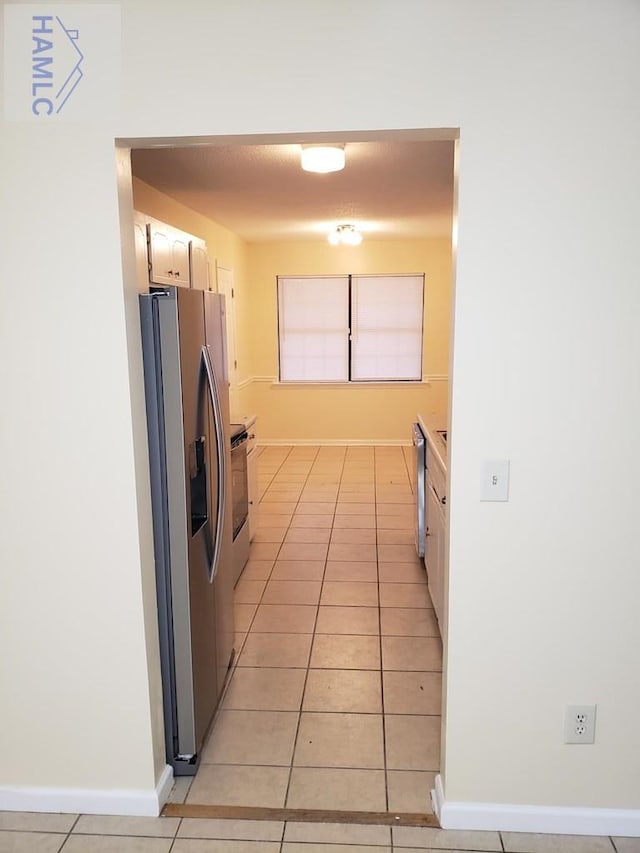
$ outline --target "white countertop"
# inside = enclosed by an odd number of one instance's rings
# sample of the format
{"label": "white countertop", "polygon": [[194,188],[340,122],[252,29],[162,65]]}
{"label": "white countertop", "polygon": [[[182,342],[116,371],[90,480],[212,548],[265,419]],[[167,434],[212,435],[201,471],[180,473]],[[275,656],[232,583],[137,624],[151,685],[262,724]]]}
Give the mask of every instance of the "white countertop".
{"label": "white countertop", "polygon": [[255,423],[257,419],[257,414],[249,414],[247,415],[239,415],[231,417],[231,422],[238,424],[244,424],[245,428],[247,429]]}
{"label": "white countertop", "polygon": [[421,428],[434,455],[446,473],[447,467],[447,443],[443,440],[442,436],[438,434],[438,430],[447,430],[446,415],[424,415],[418,412],[417,421]]}

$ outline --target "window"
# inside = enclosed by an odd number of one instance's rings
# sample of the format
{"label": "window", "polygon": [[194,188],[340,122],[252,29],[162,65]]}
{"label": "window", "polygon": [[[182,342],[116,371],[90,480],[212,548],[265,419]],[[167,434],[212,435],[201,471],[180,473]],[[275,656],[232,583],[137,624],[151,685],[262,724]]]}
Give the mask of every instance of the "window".
{"label": "window", "polygon": [[299,277],[278,277],[278,297],[280,381],[315,382],[420,381],[422,373],[423,308],[424,274],[414,275],[366,275]]}

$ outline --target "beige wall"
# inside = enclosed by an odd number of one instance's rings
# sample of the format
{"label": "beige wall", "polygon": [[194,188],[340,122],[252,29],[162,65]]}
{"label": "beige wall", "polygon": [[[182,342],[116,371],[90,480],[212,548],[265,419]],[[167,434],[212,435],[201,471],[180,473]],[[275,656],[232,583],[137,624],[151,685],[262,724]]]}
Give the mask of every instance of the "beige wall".
{"label": "beige wall", "polygon": [[[236,341],[238,358],[237,383],[231,387],[232,416],[257,413],[259,441],[299,442],[348,441],[410,442],[412,423],[418,412],[446,414],[448,395],[447,379],[451,298],[451,242],[445,238],[422,240],[367,240],[359,247],[333,247],[321,236],[316,241],[247,244],[235,234],[134,177],[133,182],[134,209],[205,239],[211,264],[211,284],[214,289],[216,261],[235,270]],[[426,382],[416,385],[393,384],[304,387],[277,383],[278,369],[277,311],[276,276],[281,275],[405,273],[425,273],[425,288],[423,372]]]}
{"label": "beige wall", "polygon": [[[7,122],[0,134],[3,250],[0,254],[3,328],[0,337],[3,364],[2,509],[0,624],[3,663],[0,669],[0,803],[11,805],[24,790],[35,793],[29,807],[51,807],[51,800],[37,798],[41,791],[152,793],[158,781],[162,731],[157,725],[157,648],[147,649],[144,605],[152,591],[153,564],[147,499],[139,500],[137,476],[144,496],[144,461],[136,467],[135,444],[144,449],[144,407],[141,382],[130,381],[132,365],[140,365],[139,347],[128,348],[113,140],[101,130],[60,125],[54,131]],[[126,285],[129,314],[138,309],[133,275]]]}
{"label": "beige wall", "polygon": [[[360,247],[333,247],[323,238],[311,242],[251,244],[249,258],[252,355],[253,375],[258,378],[252,384],[251,398],[258,417],[260,440],[340,441],[411,441],[411,425],[418,411],[447,414],[447,375],[451,290],[451,243],[446,238],[415,241],[365,239]],[[274,384],[278,374],[277,302],[276,279],[278,275],[350,274],[425,273],[425,344],[423,354],[423,376],[432,378],[428,384],[410,386],[394,384],[304,387],[299,384]]]}
{"label": "beige wall", "polygon": [[[640,805],[637,652],[640,642],[637,512],[640,338],[637,333],[640,199],[638,92],[640,85],[640,6],[629,0],[438,2],[307,4],[214,4],[189,0],[177,5],[123,1],[122,103],[116,122],[3,123],[0,138],[3,444],[0,627],[3,655],[0,671],[0,805],[18,789],[46,799],[52,790],[148,792],[155,786],[153,704],[148,673],[158,663],[145,641],[145,584],[151,565],[141,542],[148,536],[143,458],[139,345],[126,332],[135,329],[135,300],[125,302],[116,185],[113,139],[261,134],[385,128],[460,127],[460,179],[451,429],[449,644],[445,650],[448,721],[442,770],[447,801],[529,807],[534,822],[540,806],[629,809],[635,832]],[[562,744],[564,707],[577,702],[599,704],[594,747]],[[511,459],[510,501],[502,505],[479,502],[480,467],[486,458]],[[344,85],[343,65],[327,61],[327,44],[350,57],[349,86]],[[463,813],[467,825],[477,825],[479,809]]]}

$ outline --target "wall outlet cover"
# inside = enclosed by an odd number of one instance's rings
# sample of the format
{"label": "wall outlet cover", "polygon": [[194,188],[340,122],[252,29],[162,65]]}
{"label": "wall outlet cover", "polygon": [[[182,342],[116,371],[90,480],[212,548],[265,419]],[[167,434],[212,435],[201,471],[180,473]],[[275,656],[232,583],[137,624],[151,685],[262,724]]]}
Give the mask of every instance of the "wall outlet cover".
{"label": "wall outlet cover", "polygon": [[565,720],[564,742],[567,744],[593,744],[595,739],[596,705],[571,705],[566,707]]}
{"label": "wall outlet cover", "polygon": [[480,501],[493,501],[506,502],[509,498],[509,473],[510,465],[509,460],[485,460],[482,465],[480,497]]}

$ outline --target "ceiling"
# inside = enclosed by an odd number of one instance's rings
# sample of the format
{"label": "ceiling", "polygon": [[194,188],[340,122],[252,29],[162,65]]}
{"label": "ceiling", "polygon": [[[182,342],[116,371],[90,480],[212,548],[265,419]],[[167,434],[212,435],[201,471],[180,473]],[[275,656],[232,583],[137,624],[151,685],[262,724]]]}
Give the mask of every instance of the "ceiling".
{"label": "ceiling", "polygon": [[451,236],[453,209],[454,142],[449,140],[410,141],[385,139],[381,141],[347,141],[345,145],[346,165],[343,171],[327,174],[307,173],[300,168],[300,144],[210,144],[187,147],[139,148],[132,151],[132,168],[135,176],[192,209],[234,232],[249,242],[300,240],[327,235],[331,228],[340,223],[356,223],[365,235],[381,239],[397,239]]}

